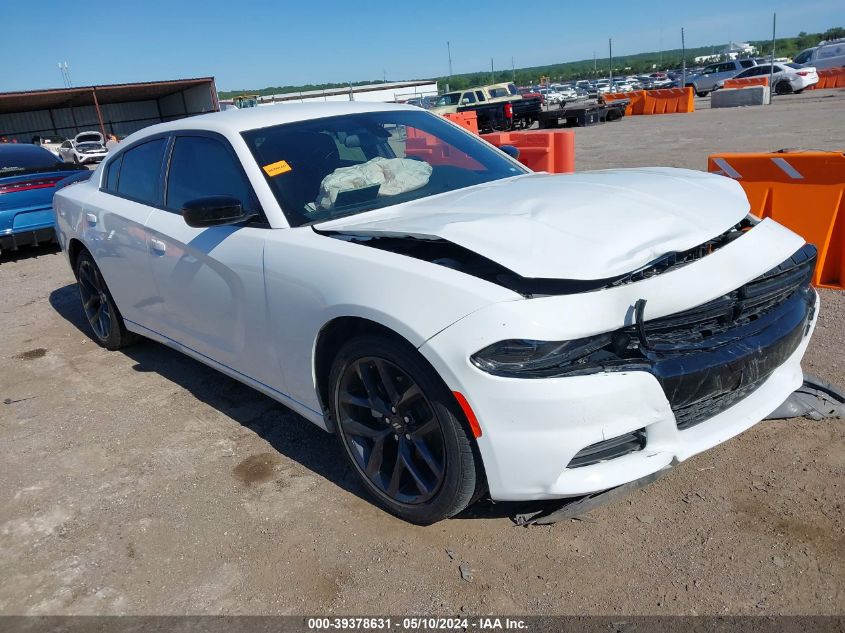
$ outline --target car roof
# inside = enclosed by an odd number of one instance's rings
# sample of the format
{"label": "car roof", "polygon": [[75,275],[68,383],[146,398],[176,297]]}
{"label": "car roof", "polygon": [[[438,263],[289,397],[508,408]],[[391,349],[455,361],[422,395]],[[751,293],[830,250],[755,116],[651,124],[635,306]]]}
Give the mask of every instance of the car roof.
{"label": "car roof", "polygon": [[133,142],[138,139],[154,134],[185,129],[214,131],[225,135],[282,124],[348,114],[398,110],[421,112],[418,107],[400,104],[355,102],[326,102],[322,103],[286,103],[223,111],[200,115],[150,126],[128,136],[124,142]]}
{"label": "car roof", "polygon": [[49,151],[37,145],[20,143],[5,143],[0,145],[0,157],[8,158],[12,157],[29,155],[36,156],[42,156],[46,154],[55,160],[55,156]]}

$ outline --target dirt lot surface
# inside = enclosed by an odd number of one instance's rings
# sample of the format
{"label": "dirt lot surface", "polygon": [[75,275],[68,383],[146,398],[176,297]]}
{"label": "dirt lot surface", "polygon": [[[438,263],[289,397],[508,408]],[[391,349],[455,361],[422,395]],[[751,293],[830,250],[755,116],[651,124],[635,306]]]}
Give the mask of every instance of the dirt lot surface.
{"label": "dirt lot surface", "polygon": [[[482,506],[469,515],[425,528],[408,525],[384,513],[364,498],[332,438],[269,399],[167,348],[147,341],[118,354],[102,350],[90,339],[70,272],[60,253],[46,248],[4,257],[0,270],[0,328],[4,336],[0,374],[0,614],[323,614],[327,613],[692,614],[840,614],[845,612],[845,422],[793,420],[762,423],[735,439],[681,465],[652,486],[577,520],[540,528],[515,528],[503,507]],[[845,90],[783,98],[770,108],[701,111],[694,114],[636,118],[576,131],[579,169],[615,166],[669,165],[704,169],[708,153],[719,150],[764,150],[788,147],[845,148]],[[845,294],[823,290],[821,319],[804,368],[842,386],[845,372]],[[460,578],[462,561],[471,569],[471,581]]]}

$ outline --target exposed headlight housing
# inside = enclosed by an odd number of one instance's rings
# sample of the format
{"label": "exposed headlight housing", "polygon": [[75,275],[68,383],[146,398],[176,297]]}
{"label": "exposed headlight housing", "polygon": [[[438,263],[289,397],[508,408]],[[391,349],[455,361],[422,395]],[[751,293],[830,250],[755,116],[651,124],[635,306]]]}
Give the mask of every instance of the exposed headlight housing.
{"label": "exposed headlight housing", "polygon": [[491,374],[508,377],[540,378],[601,371],[608,366],[616,366],[622,363],[631,364],[621,356],[632,342],[629,336],[621,331],[568,341],[543,341],[519,339],[504,340],[493,344],[477,352],[470,357],[471,362],[480,369]]}

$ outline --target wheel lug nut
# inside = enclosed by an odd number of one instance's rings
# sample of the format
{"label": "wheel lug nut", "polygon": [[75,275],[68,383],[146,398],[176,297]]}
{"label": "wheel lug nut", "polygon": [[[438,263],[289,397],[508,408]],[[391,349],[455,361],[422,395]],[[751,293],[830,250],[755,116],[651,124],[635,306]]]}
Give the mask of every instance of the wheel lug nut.
{"label": "wheel lug nut", "polygon": [[396,413],[397,411],[396,407],[391,407],[391,411],[392,413]]}
{"label": "wheel lug nut", "polygon": [[406,415],[403,419],[405,423],[409,423],[410,422],[410,418],[407,416]]}
{"label": "wheel lug nut", "polygon": [[405,437],[408,440],[412,439],[411,438],[410,434],[406,434]]}

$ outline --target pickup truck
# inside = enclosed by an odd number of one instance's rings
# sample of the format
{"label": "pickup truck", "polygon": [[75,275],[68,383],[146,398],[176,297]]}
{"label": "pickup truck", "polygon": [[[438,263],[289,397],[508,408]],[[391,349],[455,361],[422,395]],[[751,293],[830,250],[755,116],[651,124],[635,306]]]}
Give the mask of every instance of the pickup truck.
{"label": "pickup truck", "polygon": [[542,109],[541,101],[538,97],[526,98],[521,95],[515,85],[510,83],[481,86],[447,93],[437,98],[431,111],[437,114],[444,114],[471,111],[477,112],[479,128],[481,132],[500,131],[528,127],[536,121]]}

